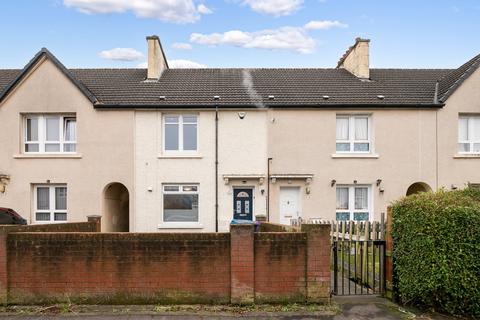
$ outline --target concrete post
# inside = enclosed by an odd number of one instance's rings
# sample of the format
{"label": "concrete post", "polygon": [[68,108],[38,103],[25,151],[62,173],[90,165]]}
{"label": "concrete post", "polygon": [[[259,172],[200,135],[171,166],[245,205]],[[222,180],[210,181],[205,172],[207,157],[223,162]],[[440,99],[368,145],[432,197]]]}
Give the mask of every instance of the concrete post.
{"label": "concrete post", "polygon": [[254,303],[255,294],[254,289],[254,224],[241,224],[239,225],[231,225],[230,231],[231,235],[231,303],[236,304],[250,304]]}
{"label": "concrete post", "polygon": [[327,224],[302,224],[301,231],[306,233],[307,237],[307,260],[306,264],[307,300],[308,303],[330,303],[331,286],[331,273],[330,269],[331,253],[330,233],[331,225]]}
{"label": "concrete post", "polygon": [[101,216],[99,215],[89,215],[88,217],[87,215],[88,222],[92,222],[95,223],[95,230],[92,232],[101,232]]}

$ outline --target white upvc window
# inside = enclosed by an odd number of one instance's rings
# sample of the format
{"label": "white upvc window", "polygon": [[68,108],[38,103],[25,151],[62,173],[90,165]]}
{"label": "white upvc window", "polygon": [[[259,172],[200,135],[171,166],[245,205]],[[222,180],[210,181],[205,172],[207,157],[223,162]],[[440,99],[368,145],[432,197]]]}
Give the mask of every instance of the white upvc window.
{"label": "white upvc window", "polygon": [[459,117],[458,130],[458,152],[462,154],[480,154],[480,115],[472,116],[463,115]]}
{"label": "white upvc window", "polygon": [[163,137],[163,151],[166,153],[196,153],[198,149],[198,115],[185,115],[173,114],[164,116]]}
{"label": "white upvc window", "polygon": [[371,153],[371,117],[368,115],[337,115],[336,120],[336,153]]}
{"label": "white upvc window", "polygon": [[24,117],[24,153],[76,153],[76,116],[67,115],[55,115],[28,115]]}
{"label": "white upvc window", "polygon": [[42,223],[63,222],[67,221],[67,187],[64,183],[60,185],[34,185],[33,193],[34,209],[34,218],[35,223]]}
{"label": "white upvc window", "polygon": [[199,186],[196,184],[167,184],[163,186],[163,223],[174,222],[199,222]]}
{"label": "white upvc window", "polygon": [[343,220],[368,221],[372,215],[371,187],[368,185],[338,185],[336,188],[336,220]]}

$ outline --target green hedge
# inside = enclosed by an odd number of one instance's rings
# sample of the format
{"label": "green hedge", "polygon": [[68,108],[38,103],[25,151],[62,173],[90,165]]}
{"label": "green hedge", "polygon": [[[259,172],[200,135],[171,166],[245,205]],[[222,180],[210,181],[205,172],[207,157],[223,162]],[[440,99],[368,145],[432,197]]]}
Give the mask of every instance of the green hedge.
{"label": "green hedge", "polygon": [[422,193],[401,199],[393,204],[393,220],[392,233],[394,244],[394,250],[393,254],[395,273],[394,283],[401,302],[408,304],[429,308],[456,315],[468,315],[480,319],[480,189],[467,188],[462,190],[450,191],[443,190],[433,193]]}

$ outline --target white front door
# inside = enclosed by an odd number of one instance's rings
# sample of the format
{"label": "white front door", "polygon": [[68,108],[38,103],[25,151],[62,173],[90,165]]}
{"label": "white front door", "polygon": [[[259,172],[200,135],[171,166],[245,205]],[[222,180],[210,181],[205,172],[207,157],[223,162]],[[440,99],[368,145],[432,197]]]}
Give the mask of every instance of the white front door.
{"label": "white front door", "polygon": [[301,216],[300,211],[301,211],[300,202],[300,187],[280,187],[280,224],[291,225],[291,219],[297,219]]}

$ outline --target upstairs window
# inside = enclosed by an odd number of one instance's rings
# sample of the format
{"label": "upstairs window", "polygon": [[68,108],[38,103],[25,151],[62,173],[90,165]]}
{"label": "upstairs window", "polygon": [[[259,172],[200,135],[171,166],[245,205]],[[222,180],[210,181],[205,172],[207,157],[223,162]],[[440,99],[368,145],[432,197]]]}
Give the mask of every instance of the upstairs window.
{"label": "upstairs window", "polygon": [[173,152],[196,152],[198,143],[197,132],[197,115],[166,115],[164,118],[164,150],[166,153]]}
{"label": "upstairs window", "polygon": [[370,200],[370,186],[352,186],[344,185],[342,186],[337,186],[336,191],[336,220],[340,220],[345,221],[349,220],[362,221],[368,221],[370,216],[371,209]]}
{"label": "upstairs window", "polygon": [[76,116],[48,115],[27,115],[25,119],[24,152],[27,153],[72,153],[76,152]]}
{"label": "upstairs window", "polygon": [[371,150],[370,117],[367,115],[337,115],[336,122],[336,153],[369,153]]}
{"label": "upstairs window", "polygon": [[458,135],[458,152],[464,154],[480,154],[480,116],[459,116]]}

